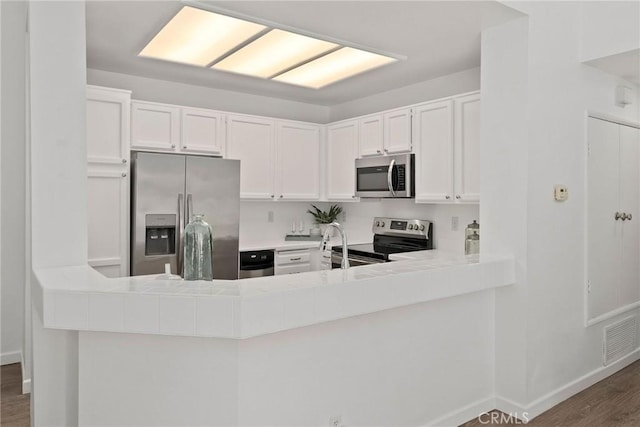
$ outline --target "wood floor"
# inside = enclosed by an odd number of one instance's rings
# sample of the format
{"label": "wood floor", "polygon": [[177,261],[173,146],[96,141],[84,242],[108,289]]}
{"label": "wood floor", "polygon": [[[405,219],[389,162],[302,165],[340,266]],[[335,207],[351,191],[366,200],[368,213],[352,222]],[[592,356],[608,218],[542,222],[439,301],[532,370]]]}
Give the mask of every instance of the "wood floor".
{"label": "wood floor", "polygon": [[[556,406],[532,420],[526,425],[538,427],[632,427],[640,426],[640,360],[635,363]],[[1,394],[0,423],[1,427],[26,427],[30,426],[29,395],[21,394],[22,381],[20,364],[3,365],[0,372]],[[495,412],[492,419],[491,414],[466,422],[462,427],[480,427],[489,425],[514,426],[523,424],[512,419],[506,414]]]}
{"label": "wood floor", "polygon": [[[633,427],[640,426],[640,361],[637,361],[626,368],[559,404],[530,421],[526,426],[545,427]],[[495,413],[494,418],[495,422],[490,422],[491,416],[485,415],[479,419],[475,419],[462,425],[466,427],[478,427],[490,425],[510,426],[524,425],[513,420],[509,420],[508,414]]]}
{"label": "wood floor", "polygon": [[3,427],[28,427],[30,424],[30,394],[22,394],[22,373],[20,364],[9,364],[1,367],[0,372],[0,425]]}

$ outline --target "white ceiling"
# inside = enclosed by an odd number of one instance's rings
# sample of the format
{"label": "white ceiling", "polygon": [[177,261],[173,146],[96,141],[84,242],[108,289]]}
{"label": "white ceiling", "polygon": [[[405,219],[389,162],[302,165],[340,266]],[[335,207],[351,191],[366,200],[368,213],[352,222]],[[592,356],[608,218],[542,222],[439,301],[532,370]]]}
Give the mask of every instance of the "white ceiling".
{"label": "white ceiling", "polygon": [[480,33],[483,29],[521,16],[521,14],[494,1],[207,1],[202,3],[314,33],[405,56],[407,60],[376,69],[317,90],[209,69],[139,57],[138,53],[157,32],[166,24],[184,4],[178,1],[90,1],[86,3],[87,27],[87,61],[90,68],[294,100],[322,105],[333,105],[475,67],[480,66]]}

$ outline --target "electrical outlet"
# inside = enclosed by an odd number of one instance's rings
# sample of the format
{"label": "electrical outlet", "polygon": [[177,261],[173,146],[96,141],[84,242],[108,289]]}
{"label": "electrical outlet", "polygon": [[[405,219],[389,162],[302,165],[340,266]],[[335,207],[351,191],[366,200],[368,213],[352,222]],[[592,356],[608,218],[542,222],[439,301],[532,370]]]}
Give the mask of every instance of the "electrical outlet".
{"label": "electrical outlet", "polygon": [[341,417],[340,415],[336,415],[329,418],[329,427],[341,427]]}
{"label": "electrical outlet", "polygon": [[344,211],[342,213],[342,223],[346,223],[347,219],[347,213],[348,212]]}
{"label": "electrical outlet", "polygon": [[459,217],[457,216],[452,216],[451,219],[451,231],[458,231],[459,227]]}
{"label": "electrical outlet", "polygon": [[268,219],[267,219],[269,223],[273,223],[274,221],[274,212],[272,211],[268,211]]}

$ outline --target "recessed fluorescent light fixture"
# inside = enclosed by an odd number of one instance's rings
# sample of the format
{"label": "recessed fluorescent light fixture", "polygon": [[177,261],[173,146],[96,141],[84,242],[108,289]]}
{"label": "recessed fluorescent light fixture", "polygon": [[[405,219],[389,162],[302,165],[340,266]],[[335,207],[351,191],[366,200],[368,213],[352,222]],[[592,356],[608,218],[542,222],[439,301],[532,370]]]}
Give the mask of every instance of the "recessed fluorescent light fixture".
{"label": "recessed fluorescent light fixture", "polygon": [[211,68],[265,78],[271,77],[302,63],[339,47],[341,45],[278,29],[274,29],[218,62]]}
{"label": "recessed fluorescent light fixture", "polygon": [[283,82],[317,89],[354,75],[397,61],[401,57],[374,53],[362,48],[348,47],[349,43],[333,40],[327,37],[318,38],[308,34],[303,35],[292,29],[258,19],[233,17],[226,14],[240,16],[231,12],[218,13],[196,7],[184,6],[160,31],[138,55],[141,56],[205,67]]}
{"label": "recessed fluorescent light fixture", "polygon": [[275,77],[274,80],[287,83],[315,88],[317,89],[335,82],[378,67],[397,61],[397,59],[354,48],[345,47],[336,51],[309,62]]}
{"label": "recessed fluorescent light fixture", "polygon": [[233,49],[267,28],[263,25],[191,7],[185,6],[170,20],[139,54],[139,56],[149,57],[200,66],[206,66],[232,49]]}

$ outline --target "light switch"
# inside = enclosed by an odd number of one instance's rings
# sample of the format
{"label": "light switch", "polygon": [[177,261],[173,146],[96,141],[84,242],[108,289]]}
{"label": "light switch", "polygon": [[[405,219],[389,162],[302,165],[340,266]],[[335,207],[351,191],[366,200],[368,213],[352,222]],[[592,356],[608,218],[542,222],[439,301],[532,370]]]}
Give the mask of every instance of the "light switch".
{"label": "light switch", "polygon": [[568,198],[568,189],[566,186],[562,185],[556,185],[554,188],[554,199],[557,201],[566,201]]}

